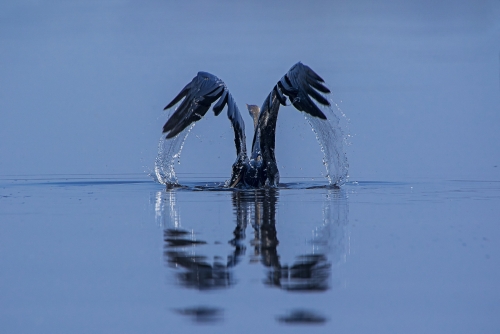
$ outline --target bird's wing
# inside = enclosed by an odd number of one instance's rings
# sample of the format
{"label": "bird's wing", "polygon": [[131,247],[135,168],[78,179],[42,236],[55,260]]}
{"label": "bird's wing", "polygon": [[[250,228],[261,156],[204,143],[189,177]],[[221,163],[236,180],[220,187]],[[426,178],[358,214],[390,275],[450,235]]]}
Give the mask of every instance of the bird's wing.
{"label": "bird's wing", "polygon": [[254,158],[259,155],[271,154],[267,160],[274,160],[275,132],[278,112],[281,105],[286,105],[286,96],[288,96],[293,106],[300,111],[303,111],[315,117],[322,119],[327,119],[325,115],[312,100],[311,97],[319,103],[326,106],[330,106],[330,102],[322,95],[319,92],[326,94],[331,92],[328,88],[323,85],[324,80],[308,66],[298,62],[280,79],[266,99],[262,106],[256,131],[254,135],[252,146],[252,157]]}
{"label": "bird's wing", "polygon": [[212,109],[217,117],[227,104],[227,115],[234,129],[236,150],[238,155],[242,152],[246,154],[245,131],[244,122],[234,100],[223,81],[217,77],[207,72],[199,72],[164,109],[165,110],[172,107],[182,100],[180,104],[165,124],[163,128],[163,133],[167,133],[166,138],[168,139],[176,136],[190,125],[201,119],[207,112],[213,103],[218,100]]}
{"label": "bird's wing", "polygon": [[330,93],[329,89],[323,85],[324,80],[308,66],[298,62],[285,74],[273,89],[281,105],[286,105],[286,98],[284,95],[288,96],[292,104],[297,110],[305,112],[321,119],[326,119],[325,115],[311,99],[311,97],[319,103],[326,106],[330,106],[330,102],[322,95],[318,91],[325,94]]}

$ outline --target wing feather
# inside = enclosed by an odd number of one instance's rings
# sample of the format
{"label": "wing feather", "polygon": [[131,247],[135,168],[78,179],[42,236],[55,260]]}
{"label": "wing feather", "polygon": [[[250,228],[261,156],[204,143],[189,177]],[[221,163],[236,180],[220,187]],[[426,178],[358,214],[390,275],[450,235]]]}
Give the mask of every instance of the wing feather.
{"label": "wing feather", "polygon": [[228,97],[228,92],[229,91],[225,90],[222,95],[218,102],[214,105],[213,109],[215,116],[218,116],[221,112],[227,103]]}
{"label": "wing feather", "polygon": [[[306,112],[311,115],[322,119],[326,119],[325,115],[311,99],[311,97],[319,103],[326,106],[330,106],[330,102],[322,95],[318,92],[325,93],[330,93],[329,89],[323,85],[324,80],[308,66],[298,62],[283,76],[276,86],[278,91],[278,98],[281,91],[284,95],[288,96],[291,102],[297,110]],[[284,105],[280,99],[280,103]]]}
{"label": "wing feather", "polygon": [[292,104],[297,110],[305,112],[315,117],[322,119],[327,118],[312,99],[316,100],[320,105],[330,106],[330,102],[320,93],[330,93],[329,89],[323,85],[324,80],[308,66],[298,62],[280,79],[269,94],[262,106],[257,126],[252,143],[252,158],[257,159],[256,157],[261,156],[269,163],[276,165],[274,154],[276,125],[280,105],[286,105],[286,96],[289,98]]}
{"label": "wing feather", "polygon": [[244,122],[239,111],[237,106],[223,81],[217,77],[207,72],[199,72],[165,108],[165,110],[170,108],[182,101],[164,125],[163,129],[163,133],[167,133],[166,138],[168,139],[176,136],[189,126],[203,118],[214,102],[218,100],[212,109],[217,117],[227,105],[228,109],[228,117],[231,123],[235,133],[235,142],[237,154],[244,152],[246,155],[245,131]]}

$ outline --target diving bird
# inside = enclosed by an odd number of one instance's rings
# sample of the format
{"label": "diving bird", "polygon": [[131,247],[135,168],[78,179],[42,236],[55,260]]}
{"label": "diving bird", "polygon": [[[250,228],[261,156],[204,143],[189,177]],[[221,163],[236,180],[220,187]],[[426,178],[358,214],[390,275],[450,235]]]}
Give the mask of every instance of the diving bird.
{"label": "diving bird", "polygon": [[223,81],[214,75],[206,72],[199,72],[163,110],[167,110],[183,100],[164,125],[163,130],[167,140],[175,137],[192,124],[200,120],[207,112],[213,103],[217,101],[212,110],[217,117],[227,105],[227,115],[233,127],[237,159],[232,166],[232,174],[227,186],[231,188],[248,188],[277,187],[279,182],[279,173],[275,155],[275,136],[277,119],[280,105],[286,106],[287,96],[292,105],[298,110],[323,120],[328,119],[311,98],[315,100],[321,105],[330,106],[329,102],[321,93],[327,94],[331,92],[324,84],[324,80],[308,66],[298,62],[279,80],[265,100],[261,108],[254,105],[247,105],[248,110],[254,121],[254,132],[250,157],[247,153],[244,121],[232,96]]}

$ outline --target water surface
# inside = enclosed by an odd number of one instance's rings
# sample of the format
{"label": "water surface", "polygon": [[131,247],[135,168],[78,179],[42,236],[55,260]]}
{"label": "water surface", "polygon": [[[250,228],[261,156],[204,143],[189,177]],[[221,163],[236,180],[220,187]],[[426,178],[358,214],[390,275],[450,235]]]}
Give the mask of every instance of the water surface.
{"label": "water surface", "polygon": [[187,187],[168,190],[140,175],[53,175],[4,177],[0,182],[0,328],[6,333],[122,333],[209,332],[269,333],[278,331],[332,333],[415,333],[470,332],[495,333],[499,329],[500,293],[498,283],[500,276],[499,216],[500,186],[498,182],[418,180],[405,182],[351,181],[340,190],[327,187],[325,180],[282,179],[284,185],[278,189],[243,191],[216,189],[225,179],[198,175],[179,175],[180,182]]}

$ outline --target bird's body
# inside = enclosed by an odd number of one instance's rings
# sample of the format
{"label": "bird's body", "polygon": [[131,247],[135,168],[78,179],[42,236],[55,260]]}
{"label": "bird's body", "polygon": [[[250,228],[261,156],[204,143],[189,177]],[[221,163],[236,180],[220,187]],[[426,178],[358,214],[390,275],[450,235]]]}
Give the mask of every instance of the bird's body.
{"label": "bird's body", "polygon": [[323,79],[307,66],[299,62],[290,69],[273,88],[260,109],[253,105],[247,105],[249,111],[254,120],[254,133],[250,155],[247,152],[246,146],[245,125],[237,106],[223,81],[208,72],[199,72],[164,109],[168,109],[182,101],[163,127],[163,133],[166,133],[166,140],[175,137],[190,125],[199,120],[205,115],[213,103],[218,100],[213,109],[216,116],[220,114],[225,106],[235,134],[236,160],[232,167],[232,174],[227,186],[231,188],[248,188],[277,187],[279,182],[279,173],[275,156],[275,136],[278,113],[280,105],[286,105],[287,96],[295,108],[317,118],[326,120],[326,116],[311,99],[311,97],[319,103],[326,106],[330,106],[328,100],[318,92],[325,93],[330,93],[329,89],[323,85]]}

